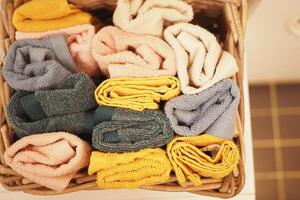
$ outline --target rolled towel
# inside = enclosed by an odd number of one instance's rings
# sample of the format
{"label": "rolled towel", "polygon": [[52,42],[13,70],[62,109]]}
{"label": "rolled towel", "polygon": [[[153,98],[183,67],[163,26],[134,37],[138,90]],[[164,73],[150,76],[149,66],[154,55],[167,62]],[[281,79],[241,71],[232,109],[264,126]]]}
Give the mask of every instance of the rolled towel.
{"label": "rolled towel", "polygon": [[138,35],[126,32],[116,27],[108,26],[109,27],[102,28],[96,35],[93,40],[92,49],[92,54],[98,63],[101,70],[101,73],[107,77],[138,77],[169,76],[175,76],[176,72],[176,64],[174,52],[170,46],[161,39],[157,37],[144,35]]}
{"label": "rolled towel", "polygon": [[154,148],[161,147],[168,143],[172,139],[173,135],[173,131],[169,124],[168,120],[163,113],[159,110],[155,111],[149,110],[141,112],[128,109],[113,108],[113,107],[100,106],[95,112],[100,116],[96,117],[99,119],[102,118],[104,122],[97,125],[94,129],[92,143],[93,141],[93,147],[101,151],[106,152],[120,152],[135,151],[146,148]]}
{"label": "rolled towel", "polygon": [[85,142],[76,136],[65,132],[55,132],[51,133],[47,133],[29,136],[21,139],[16,142],[6,150],[4,157],[6,164],[10,166],[15,171],[26,178],[53,190],[60,191],[67,187],[73,176],[81,169],[89,165],[89,159],[91,152],[91,148],[88,143]]}
{"label": "rolled towel", "polygon": [[70,54],[67,44],[66,39],[64,35],[56,35],[48,38],[39,40],[30,39],[15,41],[10,47],[4,63],[3,72],[3,76],[11,87],[16,90],[35,91],[45,89],[53,89],[72,73],[76,73],[76,66]]}
{"label": "rolled towel", "polygon": [[239,161],[240,157],[239,151],[236,145],[232,141],[226,140],[209,135],[203,133],[203,135],[192,137],[178,137],[173,139],[167,146],[167,153],[168,157],[171,162],[177,178],[180,185],[184,186],[187,180],[191,181],[196,187],[202,184],[201,180],[201,176],[203,177],[222,178],[228,175],[236,168]]}
{"label": "rolled towel", "polygon": [[163,32],[164,25],[177,22],[190,22],[193,18],[193,10],[191,6],[181,0],[118,0],[116,9],[113,15],[113,23],[124,30],[132,33],[143,34],[148,34],[157,36],[161,36]]}
{"label": "rolled towel", "polygon": [[85,74],[78,73],[71,76],[67,79],[55,90],[45,90],[32,93],[21,91],[14,94],[10,100],[8,107],[8,119],[19,137],[23,137],[28,135],[46,132],[61,131],[65,131],[80,134],[85,132],[84,126],[85,122],[85,116],[88,111],[95,108],[97,104],[94,98],[94,94],[93,93],[96,87],[90,78]]}
{"label": "rolled towel", "polygon": [[24,32],[16,31],[16,40],[25,39],[39,39],[48,37],[52,35],[61,34],[66,35],[69,49],[72,57],[77,67],[78,71],[87,73],[90,76],[95,77],[100,75],[100,71],[97,63],[94,59],[92,55],[91,49],[92,45],[92,40],[95,34],[95,29],[93,25],[87,24],[83,24],[65,28],[54,30],[43,32]]}
{"label": "rolled towel", "polygon": [[91,22],[92,17],[89,13],[83,12],[75,6],[71,4],[68,4],[68,0],[32,0],[22,5],[15,10],[13,14],[12,21],[14,26],[18,31],[29,32],[40,32],[58,29],[72,26],[82,24],[87,24]]}
{"label": "rolled towel", "polygon": [[204,132],[217,137],[232,139],[234,131],[235,119],[239,103],[240,97],[239,89],[234,81],[229,79],[225,79],[217,83],[211,87],[195,95],[182,95],[168,101],[165,106],[165,113],[170,122],[173,129],[177,134],[184,136],[193,136],[198,135]]}
{"label": "rolled towel", "polygon": [[164,34],[164,38],[174,50],[176,56],[177,72],[181,86],[181,91],[185,94],[196,94],[210,87],[221,80],[233,76],[238,71],[238,67],[233,56],[227,52],[222,50],[214,35],[206,30],[199,26],[187,23],[178,23],[165,29]]}
{"label": "rolled towel", "polygon": [[120,154],[114,153],[105,153],[94,151],[92,153],[88,170],[88,174],[91,175],[97,172],[97,183],[100,188],[116,189],[121,188],[135,188],[157,184],[166,182],[169,178],[171,170],[171,166],[170,162],[167,157],[165,151],[161,149],[143,149],[137,152],[124,153]]}
{"label": "rolled towel", "polygon": [[179,82],[176,77],[167,76],[165,77],[160,77],[138,78],[116,78],[108,79],[102,82],[97,88],[95,92],[96,101],[97,101],[99,105],[103,105],[115,107],[127,108],[135,110],[141,111],[145,109],[159,109],[159,101],[166,101],[180,94]]}

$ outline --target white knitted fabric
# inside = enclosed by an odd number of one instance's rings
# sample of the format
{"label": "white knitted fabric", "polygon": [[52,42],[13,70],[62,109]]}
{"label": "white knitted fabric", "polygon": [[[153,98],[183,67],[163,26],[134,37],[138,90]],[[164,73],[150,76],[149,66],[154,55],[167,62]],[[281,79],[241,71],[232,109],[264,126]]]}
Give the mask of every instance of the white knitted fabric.
{"label": "white knitted fabric", "polygon": [[199,26],[188,23],[179,23],[165,28],[164,35],[165,39],[174,50],[177,64],[177,73],[180,81],[181,91],[185,94],[196,94],[210,87],[221,80],[233,76],[238,71],[238,67],[233,56],[227,52],[223,51],[215,36],[203,28]]}

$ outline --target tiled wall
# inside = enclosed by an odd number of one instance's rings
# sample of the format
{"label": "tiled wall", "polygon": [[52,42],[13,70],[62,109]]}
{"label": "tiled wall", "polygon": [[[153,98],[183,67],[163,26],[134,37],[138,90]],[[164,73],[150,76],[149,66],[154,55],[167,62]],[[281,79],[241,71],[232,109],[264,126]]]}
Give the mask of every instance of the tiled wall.
{"label": "tiled wall", "polygon": [[256,185],[257,200],[300,200],[300,84],[287,84],[281,85],[271,84],[269,85],[250,86],[250,96],[254,154],[255,175]]}

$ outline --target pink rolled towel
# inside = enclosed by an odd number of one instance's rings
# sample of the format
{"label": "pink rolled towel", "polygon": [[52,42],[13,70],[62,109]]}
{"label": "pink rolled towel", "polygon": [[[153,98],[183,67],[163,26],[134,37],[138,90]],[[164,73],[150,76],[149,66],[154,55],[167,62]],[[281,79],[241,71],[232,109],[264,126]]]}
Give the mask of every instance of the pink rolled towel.
{"label": "pink rolled towel", "polygon": [[28,179],[54,190],[61,191],[68,186],[68,184],[74,175],[82,168],[88,166],[91,149],[88,143],[87,143],[76,136],[65,132],[54,132],[28,136],[19,140],[7,149],[4,155],[5,162],[15,171]]}
{"label": "pink rolled towel", "polygon": [[16,40],[25,39],[38,39],[46,37],[50,35],[57,34],[66,34],[69,48],[70,52],[75,63],[80,72],[85,72],[90,76],[95,77],[100,75],[100,71],[97,63],[94,59],[92,55],[91,50],[92,40],[95,34],[95,29],[93,25],[89,24],[83,24],[65,28],[54,30],[43,32],[24,32],[16,31]]}
{"label": "pink rolled towel", "polygon": [[138,35],[126,32],[116,27],[108,26],[101,29],[94,37],[92,47],[92,54],[99,65],[102,74],[109,78],[120,77],[145,77],[168,76],[174,76],[176,73],[176,66],[175,55],[171,47],[161,39],[157,37],[148,35]]}
{"label": "pink rolled towel", "polygon": [[169,25],[173,23],[180,22],[190,22],[193,18],[193,11],[192,7],[185,2],[181,0],[118,0],[116,9],[113,16],[113,20],[114,24],[124,30],[132,33],[141,34],[148,34],[158,36],[162,36],[164,25]]}

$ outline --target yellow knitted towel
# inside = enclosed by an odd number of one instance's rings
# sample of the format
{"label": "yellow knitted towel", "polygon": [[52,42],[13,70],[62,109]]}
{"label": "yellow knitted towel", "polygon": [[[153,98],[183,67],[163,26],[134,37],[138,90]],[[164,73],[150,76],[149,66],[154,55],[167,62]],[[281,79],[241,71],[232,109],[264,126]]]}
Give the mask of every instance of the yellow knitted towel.
{"label": "yellow knitted towel", "polygon": [[96,101],[101,105],[126,108],[141,111],[145,109],[159,109],[159,104],[158,104],[161,100],[166,101],[180,94],[180,90],[179,81],[176,77],[168,76],[164,76],[162,77],[136,78],[116,78],[108,79],[101,83],[97,88],[95,92]]}
{"label": "yellow knitted towel", "polygon": [[[167,152],[169,159],[171,162],[177,178],[180,185],[184,185],[187,179],[191,181],[196,187],[202,184],[200,176],[216,178],[222,178],[230,174],[237,165],[240,159],[240,155],[237,146],[231,141],[215,137],[207,134],[197,136],[193,137],[178,137],[173,139],[167,146]],[[209,151],[210,155],[206,153]]]}
{"label": "yellow knitted towel", "polygon": [[90,163],[88,170],[88,174],[91,175],[97,172],[97,183],[100,188],[107,188],[111,189],[124,188],[136,188],[144,186],[157,184],[166,182],[169,178],[171,170],[171,166],[170,162],[167,157],[165,151],[157,148],[158,149],[144,149],[137,152],[124,153],[120,154],[116,153],[105,153],[94,151],[91,156]]}
{"label": "yellow knitted towel", "polygon": [[88,13],[83,12],[75,7],[74,5],[68,4],[67,0],[33,0],[24,4],[18,8],[14,11],[12,20],[13,24],[18,31],[29,32],[40,32],[58,29],[72,26],[82,24],[86,24],[90,23],[92,16]]}

